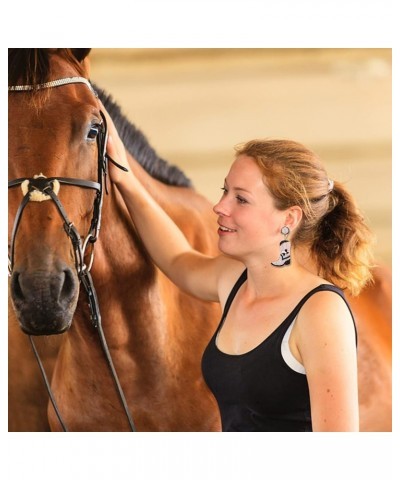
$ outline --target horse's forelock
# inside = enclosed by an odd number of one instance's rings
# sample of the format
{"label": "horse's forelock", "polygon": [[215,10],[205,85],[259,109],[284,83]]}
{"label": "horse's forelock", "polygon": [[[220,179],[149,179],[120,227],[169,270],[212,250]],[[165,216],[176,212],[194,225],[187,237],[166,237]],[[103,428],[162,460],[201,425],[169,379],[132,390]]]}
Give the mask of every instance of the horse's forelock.
{"label": "horse's forelock", "polygon": [[91,49],[70,49],[66,48],[58,49],[26,49],[10,48],[8,51],[8,84],[11,85],[23,84],[35,86],[54,79],[50,78],[51,67],[50,60],[51,56],[55,54],[58,55],[74,66],[81,76],[84,72],[84,68],[81,62],[87,55]]}
{"label": "horse's forelock", "polygon": [[9,85],[16,85],[21,82],[23,84],[36,85],[45,82],[47,79],[49,71],[49,55],[46,49],[16,49],[10,48],[8,51],[8,81]]}
{"label": "horse's forelock", "polygon": [[[25,85],[31,85],[35,87],[39,85],[56,79],[51,77],[51,56],[56,55],[60,57],[68,64],[74,66],[79,76],[84,76],[84,65],[81,63],[91,50],[89,49],[16,49],[10,48],[8,51],[8,85],[11,86],[20,84]],[[39,112],[42,106],[46,103],[49,93],[49,89],[34,90],[25,92],[29,103],[33,107]]]}

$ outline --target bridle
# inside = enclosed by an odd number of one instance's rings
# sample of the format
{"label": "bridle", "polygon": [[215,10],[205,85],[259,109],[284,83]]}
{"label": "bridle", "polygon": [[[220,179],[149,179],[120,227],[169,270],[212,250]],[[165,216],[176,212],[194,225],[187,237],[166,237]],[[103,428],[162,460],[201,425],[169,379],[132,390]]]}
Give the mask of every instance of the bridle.
{"label": "bridle", "polygon": [[[31,195],[35,192],[39,192],[53,201],[63,221],[64,229],[73,247],[76,268],[78,277],[87,295],[91,322],[98,333],[102,349],[106,357],[107,362],[132,432],[136,430],[107,345],[102,326],[98,300],[90,272],[93,263],[94,253],[94,245],[98,238],[101,224],[101,215],[104,193],[108,193],[107,188],[108,160],[121,169],[127,170],[117,163],[106,153],[107,139],[108,134],[106,118],[100,109],[102,120],[99,132],[96,138],[98,150],[98,177],[97,182],[83,179],[63,177],[45,177],[41,175],[33,178],[20,178],[8,181],[8,188],[13,188],[21,185],[25,182],[27,189],[17,211],[12,231],[9,255],[9,276],[12,272],[14,267],[14,253],[15,239],[24,209],[31,199]],[[94,190],[96,194],[94,201],[92,218],[88,233],[83,242],[79,233],[69,218],[54,188],[57,182],[60,184],[80,187]],[[25,85],[9,86],[8,91],[21,92],[58,87],[63,85],[81,83],[85,84],[97,98],[97,93],[87,79],[82,77],[68,77],[37,85]],[[58,408],[43,366],[32,338],[29,334],[29,338],[51,401],[56,414],[63,430],[67,430]],[[91,245],[90,259],[87,266],[85,262],[86,248]]]}

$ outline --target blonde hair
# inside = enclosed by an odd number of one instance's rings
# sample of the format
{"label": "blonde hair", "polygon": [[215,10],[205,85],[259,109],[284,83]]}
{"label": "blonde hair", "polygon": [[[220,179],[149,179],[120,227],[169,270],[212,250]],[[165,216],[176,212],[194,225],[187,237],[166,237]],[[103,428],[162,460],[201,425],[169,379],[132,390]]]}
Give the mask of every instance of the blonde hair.
{"label": "blonde hair", "polygon": [[317,265],[319,275],[343,289],[347,289],[353,295],[357,295],[366,284],[372,280],[373,259],[371,242],[372,235],[352,196],[340,182],[330,182],[325,169],[317,155],[299,143],[290,140],[270,139],[265,140],[253,140],[235,147],[237,156],[245,155],[253,158],[262,172],[265,184],[275,200],[275,207],[282,211],[292,206],[299,206],[303,212],[302,221],[291,238],[293,246],[302,244],[309,247],[313,258]]}

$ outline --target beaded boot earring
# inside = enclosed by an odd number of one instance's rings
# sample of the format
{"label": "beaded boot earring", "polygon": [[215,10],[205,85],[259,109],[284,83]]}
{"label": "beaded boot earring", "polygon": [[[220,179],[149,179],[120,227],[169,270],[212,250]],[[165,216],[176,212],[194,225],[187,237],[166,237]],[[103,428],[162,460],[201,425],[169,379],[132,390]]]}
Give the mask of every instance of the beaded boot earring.
{"label": "beaded boot earring", "polygon": [[274,262],[271,262],[271,265],[278,267],[289,266],[291,262],[291,243],[287,238],[290,232],[289,227],[285,226],[281,229],[281,233],[284,235],[284,239],[280,243],[280,256],[278,260]]}

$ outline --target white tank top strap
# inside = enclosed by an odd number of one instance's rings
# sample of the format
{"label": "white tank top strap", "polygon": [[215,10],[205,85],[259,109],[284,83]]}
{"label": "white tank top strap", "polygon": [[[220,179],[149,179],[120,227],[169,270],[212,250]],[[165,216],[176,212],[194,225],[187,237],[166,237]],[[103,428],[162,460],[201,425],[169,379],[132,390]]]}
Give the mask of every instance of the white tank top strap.
{"label": "white tank top strap", "polygon": [[281,353],[283,358],[285,362],[291,369],[300,374],[306,374],[305,368],[293,355],[290,349],[289,344],[289,340],[292,329],[297,318],[297,316],[290,325],[285,334],[281,344]]}

